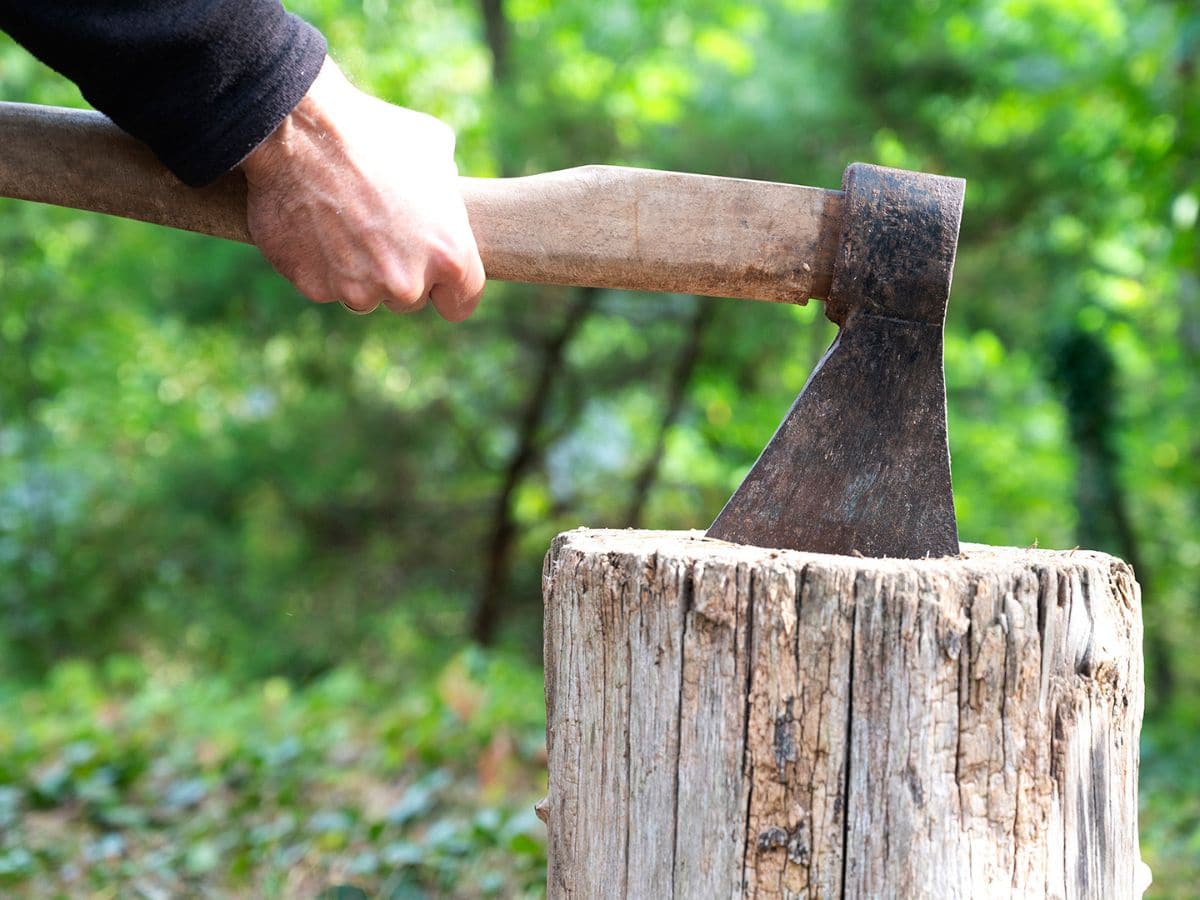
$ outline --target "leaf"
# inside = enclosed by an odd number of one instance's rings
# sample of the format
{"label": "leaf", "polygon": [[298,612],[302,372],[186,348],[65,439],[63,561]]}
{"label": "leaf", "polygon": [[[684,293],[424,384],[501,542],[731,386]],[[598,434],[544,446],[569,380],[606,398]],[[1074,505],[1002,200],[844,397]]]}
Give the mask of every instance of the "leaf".
{"label": "leaf", "polygon": [[450,773],[438,768],[410,786],[401,797],[391,808],[386,816],[386,821],[391,825],[402,826],[429,813],[433,808],[439,795],[452,780]]}
{"label": "leaf", "polygon": [[397,867],[413,866],[418,865],[424,861],[426,854],[424,849],[417,844],[405,841],[389,843],[381,850],[381,858],[384,863],[390,866]]}
{"label": "leaf", "polygon": [[341,884],[327,887],[317,895],[320,900],[368,900],[369,896],[363,889],[357,886],[348,884]]}
{"label": "leaf", "polygon": [[20,788],[10,785],[0,785],[0,829],[6,829],[15,824],[18,819],[24,794]]}
{"label": "leaf", "polygon": [[172,810],[181,810],[193,808],[201,803],[208,794],[208,787],[205,781],[199,778],[173,780],[168,786],[163,797],[164,806]]}
{"label": "leaf", "polygon": [[346,835],[353,829],[354,821],[350,814],[343,810],[319,810],[308,820],[307,828],[311,834],[333,834]]}
{"label": "leaf", "polygon": [[127,847],[126,841],[121,834],[110,832],[101,836],[87,846],[85,850],[85,858],[90,862],[96,862],[117,859],[125,854]]}
{"label": "leaf", "polygon": [[202,840],[191,845],[187,851],[184,864],[186,871],[192,875],[204,875],[215,870],[220,863],[221,855],[216,843],[211,840]]}
{"label": "leaf", "polygon": [[35,862],[34,858],[28,850],[22,847],[16,847],[0,852],[0,878],[7,878],[18,875],[28,874],[33,870]]}

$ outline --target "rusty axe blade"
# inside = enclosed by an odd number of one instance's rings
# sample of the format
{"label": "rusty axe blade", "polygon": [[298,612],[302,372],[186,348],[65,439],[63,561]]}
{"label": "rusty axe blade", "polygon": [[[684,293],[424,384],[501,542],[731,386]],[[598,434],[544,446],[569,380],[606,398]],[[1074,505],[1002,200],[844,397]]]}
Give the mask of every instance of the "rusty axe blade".
{"label": "rusty axe blade", "polygon": [[845,219],[825,313],[841,330],[754,466],[706,533],[711,537],[759,546],[833,553],[915,558],[959,553],[951,482],[943,369],[943,329],[961,217],[965,181],[854,163],[844,173]]}

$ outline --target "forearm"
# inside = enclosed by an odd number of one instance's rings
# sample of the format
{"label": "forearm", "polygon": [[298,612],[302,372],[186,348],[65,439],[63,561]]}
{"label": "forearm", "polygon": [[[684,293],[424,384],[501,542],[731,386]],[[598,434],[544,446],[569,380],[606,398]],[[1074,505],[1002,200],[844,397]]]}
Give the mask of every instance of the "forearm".
{"label": "forearm", "polygon": [[117,0],[56,0],[52,2],[0,0],[0,26],[46,63],[77,83],[88,101],[149,146],[186,184],[205,184],[237,164],[278,126],[310,88],[323,62],[327,46],[318,31],[284,10],[277,0],[160,0],[142,3]]}

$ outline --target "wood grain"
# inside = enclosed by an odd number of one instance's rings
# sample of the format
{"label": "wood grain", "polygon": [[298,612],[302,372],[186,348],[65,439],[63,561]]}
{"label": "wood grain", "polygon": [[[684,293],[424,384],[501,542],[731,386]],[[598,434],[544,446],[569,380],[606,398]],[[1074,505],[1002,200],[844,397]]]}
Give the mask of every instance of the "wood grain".
{"label": "wood grain", "polygon": [[[735,297],[795,303],[828,296],[842,223],[842,192],[757,181],[606,166],[594,166],[513,179],[459,179],[488,276],[494,279]],[[184,187],[140,144],[96,112],[0,102],[0,195],[120,216],[249,243],[244,179],[237,170],[210,187],[198,190]]]}
{"label": "wood grain", "polygon": [[1131,897],[1140,893],[1136,790],[1143,694],[1139,588],[1126,564],[1103,554],[967,546],[961,558],[905,561],[828,556],[736,546],[690,533],[580,530],[557,537],[544,568],[549,790],[543,809],[549,828],[550,897]]}
{"label": "wood grain", "polygon": [[768,182],[608,166],[590,166],[516,179],[462,179],[462,189],[489,277],[519,281],[573,284],[791,302],[828,297],[842,221],[842,192]]}

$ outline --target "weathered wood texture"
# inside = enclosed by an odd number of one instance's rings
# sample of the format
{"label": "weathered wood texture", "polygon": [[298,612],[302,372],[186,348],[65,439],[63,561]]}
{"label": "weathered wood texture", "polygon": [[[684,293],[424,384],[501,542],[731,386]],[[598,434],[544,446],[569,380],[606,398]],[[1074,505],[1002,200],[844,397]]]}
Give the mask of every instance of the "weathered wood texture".
{"label": "weathered wood texture", "polygon": [[732,897],[1010,897],[1117,898],[1134,896],[1138,865],[1136,782],[1143,692],[1139,587],[1126,564],[1103,554],[967,546],[962,557],[933,560],[878,560],[765,550],[704,539],[697,533],[581,530],[559,535],[547,557],[544,574],[546,679],[550,783],[542,811],[549,828],[549,888],[551,897],[719,898]]}
{"label": "weathered wood texture", "polygon": [[460,184],[488,276],[508,280],[700,294],[797,303],[829,295],[836,252],[843,228],[843,194],[839,191],[761,181],[611,166],[588,166],[512,179],[460,179]]}

